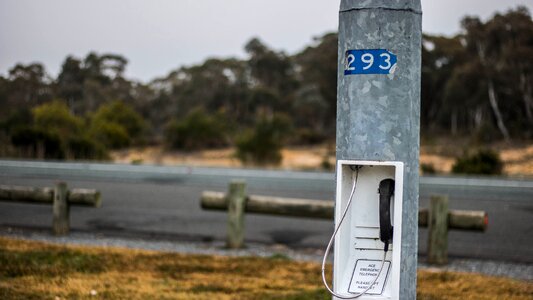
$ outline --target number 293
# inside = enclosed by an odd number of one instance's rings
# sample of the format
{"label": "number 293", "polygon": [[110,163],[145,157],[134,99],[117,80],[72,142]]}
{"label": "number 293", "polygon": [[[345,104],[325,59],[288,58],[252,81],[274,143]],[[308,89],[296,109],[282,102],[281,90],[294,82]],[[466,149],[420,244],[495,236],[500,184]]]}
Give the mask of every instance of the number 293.
{"label": "number 293", "polygon": [[384,49],[369,49],[367,50],[350,50],[346,51],[344,71],[344,75],[365,74],[389,74],[395,71],[397,59],[396,55]]}

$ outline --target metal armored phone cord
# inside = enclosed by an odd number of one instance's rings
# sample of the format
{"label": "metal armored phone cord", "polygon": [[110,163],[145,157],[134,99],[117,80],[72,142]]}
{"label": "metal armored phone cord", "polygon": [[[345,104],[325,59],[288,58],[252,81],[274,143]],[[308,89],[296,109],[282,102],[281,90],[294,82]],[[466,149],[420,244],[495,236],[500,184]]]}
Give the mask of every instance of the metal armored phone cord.
{"label": "metal armored phone cord", "polygon": [[341,299],[355,299],[365,294],[369,291],[376,282],[380,275],[382,271],[386,257],[388,249],[388,243],[385,243],[384,253],[380,269],[377,275],[372,283],[362,292],[358,294],[354,295],[343,295],[335,293],[329,286],[325,277],[325,266],[329,252],[335,238],[335,237],[343,222],[347,213],[353,198],[357,183],[359,170],[360,168],[358,165],[355,170],[356,174],[354,179],[352,188],[349,200],[343,213],[339,223],[336,227],[330,239],[324,254],[321,271],[322,275],[322,279],[323,283],[328,291],[334,296]]}

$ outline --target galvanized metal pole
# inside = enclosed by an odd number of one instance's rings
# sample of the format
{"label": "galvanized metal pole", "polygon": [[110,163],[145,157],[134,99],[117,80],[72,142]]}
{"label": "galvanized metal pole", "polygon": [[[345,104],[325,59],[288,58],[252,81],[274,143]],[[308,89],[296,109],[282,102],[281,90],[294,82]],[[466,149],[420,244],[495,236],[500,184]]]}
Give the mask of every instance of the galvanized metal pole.
{"label": "galvanized metal pole", "polygon": [[341,0],[339,23],[339,47],[336,154],[338,160],[370,160],[403,161],[405,166],[404,175],[401,260],[400,299],[416,299],[417,241],[418,226],[419,140],[421,41],[421,9],[420,0],[375,0],[371,1]]}

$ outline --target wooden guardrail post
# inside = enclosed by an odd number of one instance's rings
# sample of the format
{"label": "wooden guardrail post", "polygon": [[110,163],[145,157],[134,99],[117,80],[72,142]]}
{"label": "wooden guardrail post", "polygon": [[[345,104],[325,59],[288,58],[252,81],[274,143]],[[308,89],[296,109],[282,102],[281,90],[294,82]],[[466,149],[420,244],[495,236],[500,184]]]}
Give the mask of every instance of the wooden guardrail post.
{"label": "wooden guardrail post", "polygon": [[[53,204],[54,192],[54,188],[45,187],[45,188],[17,186],[0,185],[0,201],[23,203],[44,204]],[[83,189],[75,188],[67,191],[67,201],[70,205],[79,206],[100,207],[102,203],[101,193],[99,191],[92,189]]]}
{"label": "wooden guardrail post", "polygon": [[69,205],[67,201],[67,184],[64,182],[58,182],[54,188],[53,201],[53,231],[55,235],[61,235],[68,234],[69,230]]}
{"label": "wooden guardrail post", "polygon": [[[243,246],[244,228],[244,213],[252,213],[270,215],[327,219],[333,219],[333,201],[288,198],[254,195],[246,195],[244,182],[231,182],[229,194],[211,191],[203,191],[200,200],[201,209],[210,210],[228,211],[228,248],[239,248]],[[434,264],[447,264],[448,230],[486,231],[488,224],[488,214],[484,211],[456,210],[448,210],[448,196],[431,196],[429,209],[425,208],[419,210],[418,227],[429,227],[428,252],[428,262]]]}
{"label": "wooden guardrail post", "polygon": [[431,196],[430,201],[428,224],[428,263],[442,265],[447,264],[448,254],[448,196]]}
{"label": "wooden guardrail post", "polygon": [[227,226],[228,230],[227,243],[227,247],[233,249],[242,248],[244,245],[244,212],[246,201],[246,183],[243,181],[232,181],[229,185],[229,189],[227,197],[228,207],[228,222]]}
{"label": "wooden guardrail post", "polygon": [[48,204],[52,204],[53,218],[52,226],[54,234],[59,235],[68,234],[70,229],[69,220],[69,215],[70,205],[79,206],[100,207],[102,203],[101,193],[93,189],[67,189],[67,184],[64,182],[57,182],[54,188],[46,187],[42,188],[36,187],[14,186],[0,185],[0,201],[14,202],[19,203]]}
{"label": "wooden guardrail post", "polygon": [[[334,201],[328,200],[321,200],[299,199],[267,196],[255,195],[247,195],[245,210],[246,213],[262,214],[269,215],[310,218],[325,219],[329,220],[333,218]],[[486,231],[488,224],[488,217],[486,211],[454,210],[448,210],[448,230]],[[203,191],[200,198],[200,204],[203,210],[227,211],[228,205],[225,192]],[[429,213],[427,208],[421,208],[419,211],[418,223],[419,227],[427,227],[428,223]],[[1,197],[1,185],[0,187],[0,199]]]}

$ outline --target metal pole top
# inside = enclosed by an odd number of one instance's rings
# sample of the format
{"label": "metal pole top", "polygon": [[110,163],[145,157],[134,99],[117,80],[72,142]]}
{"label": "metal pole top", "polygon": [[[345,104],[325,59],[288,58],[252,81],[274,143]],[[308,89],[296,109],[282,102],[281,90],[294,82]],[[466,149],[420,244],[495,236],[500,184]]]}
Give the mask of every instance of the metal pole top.
{"label": "metal pole top", "polygon": [[340,12],[348,11],[352,10],[373,9],[403,10],[406,10],[421,14],[421,5],[420,0],[367,0],[363,1],[357,0],[341,0],[340,8]]}

